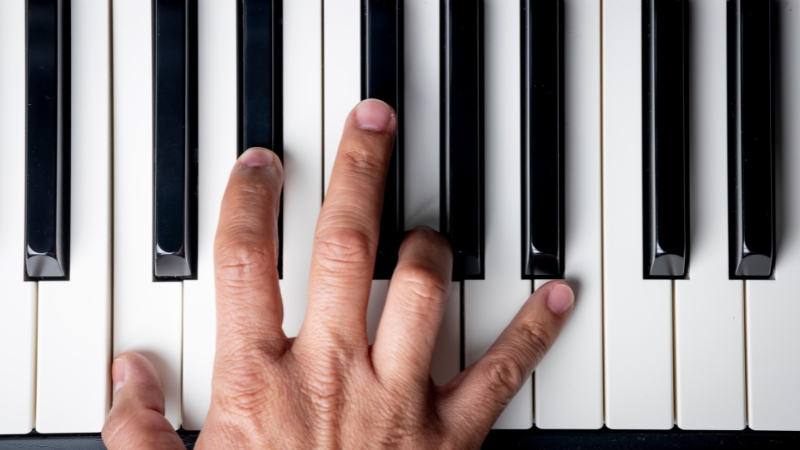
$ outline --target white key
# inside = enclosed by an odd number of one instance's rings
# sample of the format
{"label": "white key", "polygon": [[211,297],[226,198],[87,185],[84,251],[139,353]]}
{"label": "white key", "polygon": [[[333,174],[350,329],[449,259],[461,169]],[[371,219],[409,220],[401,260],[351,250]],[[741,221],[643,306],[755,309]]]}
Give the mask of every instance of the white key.
{"label": "white key", "polygon": [[284,47],[283,51],[284,139],[284,180],[283,277],[281,284],[284,308],[283,328],[288,336],[296,336],[301,326],[305,311],[314,234],[321,203],[322,171],[322,74],[322,3],[318,0],[283,0],[283,27]]}
{"label": "white key", "polygon": [[368,341],[370,344],[374,343],[388,292],[389,284],[389,280],[373,280],[372,283],[367,313],[367,323]]}
{"label": "white key", "polygon": [[642,75],[641,67],[642,17],[640,0],[604,0],[603,5],[603,149],[604,329],[605,387],[605,420],[608,427],[614,429],[667,429],[673,427],[672,305],[672,282],[665,280],[644,280],[642,265]]}
{"label": "white key", "polygon": [[0,2],[0,219],[0,285],[3,291],[0,300],[0,399],[0,434],[21,434],[30,432],[34,427],[34,408],[36,308],[36,282],[24,282],[25,188],[25,99],[26,33],[25,28],[26,0],[6,0]]}
{"label": "white key", "polygon": [[198,431],[203,425],[211,401],[211,382],[215,349],[216,320],[213,254],[214,240],[222,197],[237,154],[237,30],[236,3],[200,0],[198,4],[198,250],[198,279],[184,281],[183,328],[183,382],[182,386],[183,428]]}
{"label": "white key", "polygon": [[[353,108],[361,99],[361,3],[357,1],[325,1],[324,6],[324,156],[325,189],[327,190],[333,165],[335,160],[345,120]],[[371,289],[367,321],[369,341],[373,343],[388,289],[388,280],[373,280]]]}
{"label": "white key", "polygon": [[[564,17],[564,46],[565,156],[565,278],[574,288],[577,296],[575,309],[556,343],[536,369],[534,380],[536,425],[540,428],[596,429],[603,427],[602,262],[601,236],[600,93],[600,3],[593,0],[565,0],[563,5]],[[545,281],[535,282],[537,288]]]}
{"label": "white key", "polygon": [[776,171],[777,248],[774,280],[746,281],[747,406],[748,424],[754,430],[783,430],[800,431],[800,357],[800,302],[798,296],[800,288],[800,179],[796,175],[800,169],[800,131],[796,125],[796,118],[800,116],[800,87],[796,84],[800,76],[800,0],[782,1],[775,10],[778,14],[773,23],[779,22],[780,36],[780,54],[773,55],[778,60],[775,115]]}
{"label": "white key", "polygon": [[[440,172],[439,161],[440,138],[439,131],[439,63],[440,59],[439,32],[440,8],[439,3],[422,0],[404,0],[404,64],[405,146],[404,150],[405,186],[405,228],[410,229],[423,225],[439,230],[439,176]],[[433,379],[438,384],[444,384],[458,374],[460,369],[460,283],[454,281],[439,333],[432,366]]]}
{"label": "white key", "polygon": [[153,282],[153,214],[152,45],[151,3],[134,0],[114,0],[112,9],[113,75],[114,195],[114,217],[113,356],[128,351],[140,352],[150,360],[158,370],[166,398],[166,417],[176,429],[181,423],[181,390],[182,282]]}
{"label": "white key", "polygon": [[431,375],[434,382],[438,385],[444,385],[454,378],[461,370],[461,283],[453,281],[445,309],[443,319],[437,337],[431,369]]}
{"label": "white key", "polygon": [[692,38],[689,45],[690,141],[690,169],[692,237],[691,257],[688,279],[675,281],[675,388],[677,425],[683,429],[744,429],[745,421],[743,282],[728,278],[727,137],[726,0],[695,0],[688,3],[691,29],[686,31]]}
{"label": "white key", "polygon": [[91,0],[72,0],[71,11],[72,122],[71,135],[71,248],[69,281],[39,282],[38,339],[36,430],[43,433],[98,432],[102,429],[110,402],[109,380],[111,316],[111,158],[110,40],[109,3]]}
{"label": "white key", "polygon": [[[464,282],[464,311],[465,363],[468,367],[479,359],[507,326],[531,293],[531,281],[521,279],[519,254],[521,231],[520,129],[521,125],[520,50],[520,3],[503,0],[492,0],[484,2],[485,58],[485,151],[484,155],[485,193],[485,280],[468,280]],[[529,379],[496,422],[494,428],[530,428],[533,422],[532,383]]]}
{"label": "white key", "polygon": [[330,181],[331,173],[340,141],[345,120],[352,109],[361,99],[361,40],[360,1],[324,1],[324,37],[324,169],[324,184],[326,191]]}

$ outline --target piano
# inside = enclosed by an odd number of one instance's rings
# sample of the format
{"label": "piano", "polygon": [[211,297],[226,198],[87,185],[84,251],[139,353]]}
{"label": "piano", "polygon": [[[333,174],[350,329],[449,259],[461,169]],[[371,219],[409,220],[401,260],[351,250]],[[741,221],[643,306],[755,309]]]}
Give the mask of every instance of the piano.
{"label": "piano", "polygon": [[448,235],[455,252],[453,285],[432,368],[433,380],[443,384],[486,351],[533,289],[549,279],[566,279],[577,293],[574,314],[556,344],[493,427],[485,447],[585,447],[753,445],[794,448],[800,444],[800,181],[800,126],[800,0],[103,0],[2,0],[0,8],[0,447],[103,448],[99,436],[111,399],[109,367],[114,355],[128,351],[143,352],[159,369],[166,396],[166,416],[191,448],[209,407],[215,332],[212,246],[223,189],[236,156],[251,145],[264,145],[281,154],[286,172],[281,215],[281,278],[287,335],[296,334],[303,317],[314,228],[346,115],[361,98],[378,97],[394,105],[401,119],[386,191],[368,321],[373,338],[404,230],[425,224]]}

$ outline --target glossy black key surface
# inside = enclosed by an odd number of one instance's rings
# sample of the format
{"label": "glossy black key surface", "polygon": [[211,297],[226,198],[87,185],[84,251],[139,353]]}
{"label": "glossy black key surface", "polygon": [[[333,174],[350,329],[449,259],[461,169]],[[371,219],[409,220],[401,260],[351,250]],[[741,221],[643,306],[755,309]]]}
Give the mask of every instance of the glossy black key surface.
{"label": "glossy black key surface", "polygon": [[772,64],[773,56],[772,33],[772,1],[759,1],[729,0],[727,13],[728,81],[728,188],[729,210],[729,276],[733,279],[761,279],[770,277],[774,265],[775,245],[773,103]]}
{"label": "glossy black key surface", "polygon": [[32,279],[69,279],[70,174],[70,2],[66,0],[27,0],[27,46],[26,169],[26,214],[25,221],[26,275]]}
{"label": "glossy black key surface", "polygon": [[563,5],[561,0],[523,0],[521,4],[522,100],[522,277],[529,279],[546,279],[564,278],[564,158],[563,139],[564,135],[563,106],[563,47],[562,43],[563,25]]}
{"label": "glossy black key surface", "polygon": [[373,279],[390,279],[397,261],[397,254],[404,230],[403,133],[403,0],[362,0],[361,85],[361,98],[377,98],[389,104],[395,109],[398,119],[398,130],[388,170],[384,195],[380,234]]}
{"label": "glossy black key surface", "polygon": [[[282,58],[282,0],[239,0],[238,5],[238,67],[239,113],[238,156],[250,147],[262,147],[270,149],[283,161],[283,104],[282,81],[283,77]],[[282,279],[283,245],[283,205],[281,197],[281,203],[278,224],[279,241],[278,272]]]}
{"label": "glossy black key surface", "polygon": [[154,274],[156,279],[179,279],[196,278],[197,218],[197,127],[196,0],[153,0],[154,142]]}
{"label": "glossy black key surface", "polygon": [[453,251],[453,280],[484,278],[484,180],[483,163],[484,131],[483,68],[483,0],[442,0],[441,7],[441,124],[440,128],[441,144],[441,197],[440,230],[449,238]]}
{"label": "glossy black key surface", "polygon": [[642,71],[643,75],[643,150],[642,154],[643,190],[643,274],[645,279],[679,279],[686,276],[689,251],[688,119],[688,73],[686,6],[686,0],[645,0],[643,7]]}

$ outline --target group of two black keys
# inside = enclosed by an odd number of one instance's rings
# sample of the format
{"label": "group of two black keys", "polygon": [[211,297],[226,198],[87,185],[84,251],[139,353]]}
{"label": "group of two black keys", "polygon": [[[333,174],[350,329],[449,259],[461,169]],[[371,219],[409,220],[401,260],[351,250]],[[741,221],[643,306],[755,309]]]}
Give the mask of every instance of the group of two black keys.
{"label": "group of two black keys", "polygon": [[[686,0],[643,0],[643,278],[684,278],[688,269],[689,242],[687,12]],[[730,278],[769,278],[774,261],[774,241],[771,2],[728,0],[729,194]],[[154,158],[154,280],[196,279],[197,217],[197,41],[196,0],[153,0]],[[520,0],[521,16],[521,261],[521,278],[564,278],[564,176],[563,1]],[[66,279],[69,273],[69,0],[28,0],[28,72],[26,253],[27,273],[31,279]],[[441,0],[441,191],[441,229],[452,243],[454,259],[453,280],[484,278],[484,171],[483,0]],[[389,279],[397,262],[397,250],[404,234],[403,195],[403,0],[362,0],[361,97],[382,99],[396,109],[400,124],[387,177],[374,279]],[[281,0],[240,0],[238,18],[239,154],[251,146],[268,147],[282,157],[282,30]],[[279,220],[280,252],[278,271],[282,272],[282,216]]]}
{"label": "group of two black keys", "polygon": [[[774,134],[774,76],[776,14],[772,0],[727,0],[727,11],[728,203],[729,279],[769,279],[774,267],[775,253]],[[643,5],[643,71],[643,228],[644,278],[680,279],[687,277],[689,256],[689,128],[688,0],[644,0]]]}

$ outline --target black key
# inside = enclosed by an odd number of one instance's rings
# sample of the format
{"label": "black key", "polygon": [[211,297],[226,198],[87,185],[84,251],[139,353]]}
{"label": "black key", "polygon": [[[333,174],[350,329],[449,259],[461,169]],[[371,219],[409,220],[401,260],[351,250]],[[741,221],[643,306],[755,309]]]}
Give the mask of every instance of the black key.
{"label": "black key", "polygon": [[686,276],[689,249],[688,98],[688,58],[686,48],[686,0],[645,0],[643,7],[642,73],[643,123],[642,171],[643,175],[643,274],[645,279],[680,279]]}
{"label": "black key", "polygon": [[31,279],[69,279],[70,221],[70,6],[69,0],[27,0],[27,62],[26,195],[26,274]]}
{"label": "black key", "polygon": [[[238,5],[238,47],[239,131],[238,156],[250,147],[262,147],[270,149],[283,161],[283,156],[282,29],[282,0],[239,0]],[[278,273],[282,279],[283,245],[283,207],[281,194],[281,203],[278,221],[279,244],[278,265]]]}
{"label": "black key", "polygon": [[154,55],[153,61],[154,79],[154,212],[155,219],[154,234],[154,270],[156,279],[196,279],[197,273],[196,259],[197,239],[197,129],[196,0],[154,0],[153,29]]}
{"label": "black key", "polygon": [[362,0],[361,91],[362,98],[377,98],[391,105],[396,111],[399,126],[388,170],[384,195],[380,234],[373,279],[390,279],[397,261],[399,245],[402,239],[404,230],[403,140],[403,0]]}
{"label": "black key", "polygon": [[449,238],[453,251],[453,280],[484,278],[484,196],[483,149],[484,145],[483,78],[483,0],[441,0],[441,40],[442,45],[441,66],[442,87],[441,98],[441,215],[441,230]]}
{"label": "black key", "polygon": [[522,92],[522,259],[522,277],[527,279],[564,278],[564,176],[563,65],[563,6],[561,0],[523,0],[521,4]]}
{"label": "black key", "polygon": [[772,32],[772,1],[756,1],[729,0],[727,12],[728,120],[728,187],[729,209],[729,276],[733,279],[764,279],[771,275],[774,264],[775,249],[774,178],[773,97],[772,70],[773,59]]}

